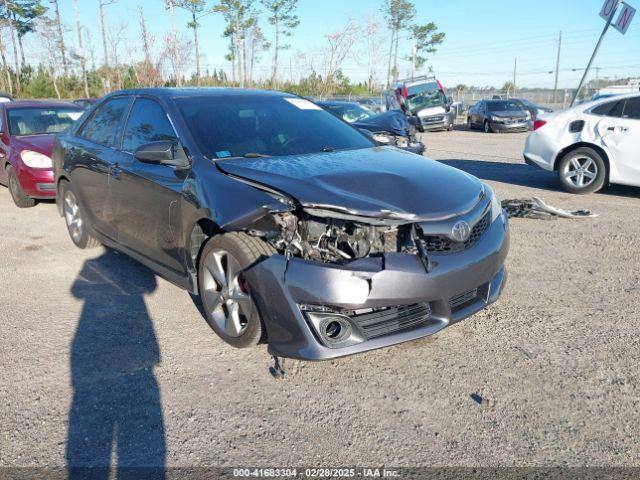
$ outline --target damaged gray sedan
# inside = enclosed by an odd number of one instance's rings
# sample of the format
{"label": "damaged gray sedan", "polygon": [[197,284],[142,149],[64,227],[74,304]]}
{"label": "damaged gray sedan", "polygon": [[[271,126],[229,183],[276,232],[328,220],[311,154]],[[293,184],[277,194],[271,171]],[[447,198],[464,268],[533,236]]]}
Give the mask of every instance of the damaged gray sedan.
{"label": "damaged gray sedan", "polygon": [[507,219],[494,192],[472,175],[397,148],[375,146],[367,136],[305,99],[276,92],[217,89],[142,89],[116,92],[102,99],[59,139],[53,153],[60,213],[64,216],[72,240],[80,249],[104,244],[128,254],[172,282],[197,295],[207,322],[224,341],[239,348],[266,342],[272,355],[311,360],[322,360],[387,346],[430,335],[479,311],[499,298],[506,279],[504,263],[509,244]]}

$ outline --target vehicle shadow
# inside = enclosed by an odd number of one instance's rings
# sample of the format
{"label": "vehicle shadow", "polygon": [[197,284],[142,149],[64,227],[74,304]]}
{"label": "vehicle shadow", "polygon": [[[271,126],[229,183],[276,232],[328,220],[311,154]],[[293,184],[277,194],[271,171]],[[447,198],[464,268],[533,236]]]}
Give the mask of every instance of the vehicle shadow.
{"label": "vehicle shadow", "polygon": [[71,289],[72,295],[84,302],[71,348],[71,376],[74,393],[70,410],[66,456],[70,479],[108,479],[112,470],[117,471],[117,479],[138,478],[163,479],[166,453],[165,437],[159,388],[152,368],[160,363],[160,353],[151,318],[145,304],[144,295],[151,293],[157,288],[156,278],[150,270],[123,255],[107,249],[101,256],[85,262]]}
{"label": "vehicle shadow", "polygon": [[555,191],[561,191],[562,189],[557,178],[557,173],[543,170],[523,163],[519,164],[515,163],[498,162],[477,160],[446,159],[438,161],[472,174],[480,179]]}
{"label": "vehicle shadow", "polygon": [[[557,172],[548,171],[522,163],[495,162],[491,161],[452,159],[444,159],[440,162],[462,170],[484,180],[493,181],[565,193],[559,182]],[[596,195],[609,195],[636,198],[640,197],[640,188],[620,185],[610,185],[599,191]]]}

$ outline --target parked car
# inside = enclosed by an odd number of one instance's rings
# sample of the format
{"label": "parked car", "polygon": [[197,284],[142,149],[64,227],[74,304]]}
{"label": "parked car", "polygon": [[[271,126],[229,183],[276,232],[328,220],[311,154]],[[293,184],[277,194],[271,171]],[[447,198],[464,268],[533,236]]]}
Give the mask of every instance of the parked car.
{"label": "parked car", "polygon": [[524,151],[525,162],[547,170],[557,171],[563,188],[572,193],[589,193],[597,191],[609,183],[640,186],[640,163],[637,158],[640,147],[640,95],[636,94],[602,99],[539,118],[535,123],[534,130],[527,139]]}
{"label": "parked car", "polygon": [[[444,87],[435,77],[423,76],[411,79],[399,80],[393,84],[395,98],[401,109],[409,115],[419,117],[423,130],[453,130],[456,118],[456,112],[451,108],[452,98],[446,94]],[[388,95],[389,100],[394,96]]]}
{"label": "parked car", "polygon": [[520,105],[516,102],[511,100],[481,100],[468,110],[467,117],[467,128],[472,129],[478,127],[483,129],[485,133],[502,132],[527,131],[532,127],[531,117],[528,111],[522,109]]}
{"label": "parked car", "polygon": [[382,145],[396,146],[403,149],[421,155],[425,152],[425,145],[417,139],[415,129],[409,122],[404,113],[399,110],[393,110],[377,114],[357,103],[341,101],[316,102],[321,107],[340,118],[350,123],[355,127],[372,133],[372,138],[378,143]]}
{"label": "parked car", "polygon": [[99,99],[97,98],[82,98],[74,100],[73,99],[73,103],[85,109],[87,109],[99,101]]}
{"label": "parked car", "polygon": [[21,208],[33,207],[38,199],[47,199],[54,198],[56,194],[51,156],[51,151],[55,134],[63,131],[74,123],[82,114],[82,109],[72,103],[41,101],[13,101],[4,103],[0,102],[0,183],[9,187],[14,203]]}
{"label": "parked car", "polygon": [[4,92],[0,92],[0,103],[10,102],[14,101],[12,96],[11,95]]}
{"label": "parked car", "polygon": [[228,344],[244,348],[265,339],[272,355],[318,360],[361,352],[427,336],[480,310],[498,299],[505,281],[504,263],[509,243],[507,221],[499,201],[489,186],[467,173],[396,148],[376,146],[366,135],[304,98],[276,92],[229,89],[144,89],[114,92],[96,104],[83,121],[60,136],[54,154],[61,210],[73,242],[81,249],[101,243],[123,251],[176,284],[199,296],[205,317],[214,331]]}
{"label": "parked car", "polygon": [[509,99],[517,103],[523,110],[528,111],[530,115],[532,120],[534,121],[538,116],[553,112],[553,110],[549,108],[538,105],[526,99],[522,98],[513,98]]}

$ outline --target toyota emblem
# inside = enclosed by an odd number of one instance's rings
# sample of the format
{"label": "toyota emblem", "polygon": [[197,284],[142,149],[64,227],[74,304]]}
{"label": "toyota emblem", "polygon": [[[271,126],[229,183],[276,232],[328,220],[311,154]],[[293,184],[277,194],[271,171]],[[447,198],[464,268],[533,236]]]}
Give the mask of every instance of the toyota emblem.
{"label": "toyota emblem", "polygon": [[469,237],[471,232],[471,228],[468,222],[464,221],[458,221],[452,228],[451,235],[454,240],[458,242],[462,242],[466,241]]}

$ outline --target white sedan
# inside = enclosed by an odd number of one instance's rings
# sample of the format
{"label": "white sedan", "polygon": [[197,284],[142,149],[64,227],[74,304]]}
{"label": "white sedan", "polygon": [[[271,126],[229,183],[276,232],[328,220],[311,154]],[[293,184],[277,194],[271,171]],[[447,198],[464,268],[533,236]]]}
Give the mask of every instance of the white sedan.
{"label": "white sedan", "polygon": [[597,191],[609,183],[640,186],[640,95],[635,94],[608,98],[584,104],[562,111],[542,116],[534,124],[534,130],[528,137],[525,144],[524,157],[527,163],[552,171],[557,171],[563,187],[571,193],[589,193]]}

